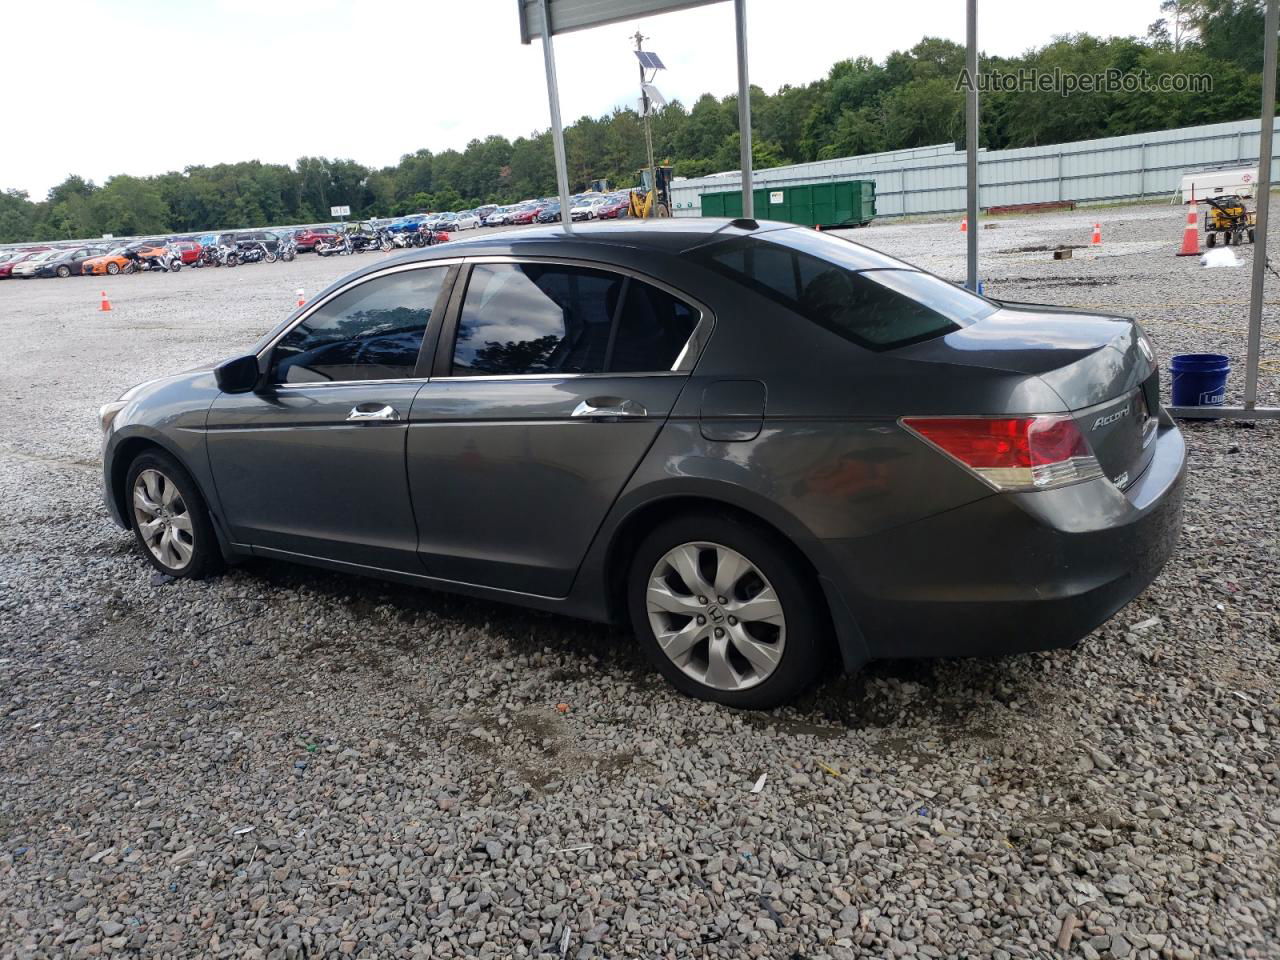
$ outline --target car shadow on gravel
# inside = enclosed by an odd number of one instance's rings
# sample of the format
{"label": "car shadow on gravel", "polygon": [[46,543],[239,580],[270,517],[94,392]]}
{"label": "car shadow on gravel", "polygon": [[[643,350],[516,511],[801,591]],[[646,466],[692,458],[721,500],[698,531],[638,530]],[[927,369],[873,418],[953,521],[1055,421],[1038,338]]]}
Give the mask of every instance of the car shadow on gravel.
{"label": "car shadow on gravel", "polygon": [[[254,559],[236,568],[239,573],[258,581],[268,602],[273,590],[309,590],[356,613],[372,616],[374,610],[390,604],[403,624],[411,625],[424,619],[441,621],[444,626],[476,629],[500,642],[475,651],[494,659],[535,652],[549,646],[567,654],[593,655],[605,666],[638,679],[649,679],[650,668],[628,633],[613,626],[585,621],[557,614],[392,582],[340,574],[285,562]],[[410,646],[414,641],[401,636],[400,642]]]}
{"label": "car shadow on gravel", "polygon": [[[661,680],[625,629],[510,605],[410,586],[339,574],[284,562],[255,560],[236,569],[259,586],[255,592],[268,604],[275,591],[310,591],[372,622],[389,606],[404,626],[434,621],[447,628],[474,630],[491,640],[473,649],[476,654],[495,660],[553,650],[569,661],[594,659],[590,670],[606,670],[648,697],[661,690],[677,697]],[[873,661],[855,674],[835,676],[787,707],[758,715],[785,732],[838,736],[849,731],[925,727],[970,737],[988,732],[987,709],[994,703],[1046,704],[1052,697],[1039,670],[1032,669],[1037,654],[1020,657]],[[407,652],[424,639],[397,630],[387,631],[385,640]],[[569,683],[580,675],[572,666],[555,668],[548,679]],[[360,658],[366,666],[387,674],[389,667],[371,650]]]}

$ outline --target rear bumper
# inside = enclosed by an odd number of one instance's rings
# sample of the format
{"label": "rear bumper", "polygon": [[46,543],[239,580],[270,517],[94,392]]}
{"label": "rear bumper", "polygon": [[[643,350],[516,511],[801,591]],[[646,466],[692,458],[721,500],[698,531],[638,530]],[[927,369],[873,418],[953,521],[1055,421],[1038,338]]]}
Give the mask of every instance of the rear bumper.
{"label": "rear bumper", "polygon": [[1166,415],[1154,441],[1157,449],[1146,471],[1123,493],[1106,478],[1047,491],[993,495],[939,515],[865,538],[825,543],[843,573],[843,590],[865,638],[869,656],[877,658],[996,655],[1071,646],[1143,592],[1168,560],[1180,534],[1186,453],[1183,437]]}

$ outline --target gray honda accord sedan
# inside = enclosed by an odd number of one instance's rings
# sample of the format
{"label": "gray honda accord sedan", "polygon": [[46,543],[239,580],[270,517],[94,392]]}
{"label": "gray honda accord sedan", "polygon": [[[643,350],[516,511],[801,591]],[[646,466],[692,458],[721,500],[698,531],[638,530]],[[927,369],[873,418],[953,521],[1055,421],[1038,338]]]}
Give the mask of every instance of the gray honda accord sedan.
{"label": "gray honda accord sedan", "polygon": [[1186,448],[1160,401],[1157,364],[1147,337],[1131,319],[986,299],[848,240],[782,223],[684,219],[502,234],[379,260],[334,284],[240,355],[213,366],[145,382],[102,408],[106,505],[156,568],[175,577],[203,577],[244,556],[279,558],[607,621],[628,622],[657,667],[682,692],[736,706],[767,707],[793,698],[833,664],[853,670],[871,658],[998,654],[1073,645],[1143,590],[1168,558],[1179,533]]}

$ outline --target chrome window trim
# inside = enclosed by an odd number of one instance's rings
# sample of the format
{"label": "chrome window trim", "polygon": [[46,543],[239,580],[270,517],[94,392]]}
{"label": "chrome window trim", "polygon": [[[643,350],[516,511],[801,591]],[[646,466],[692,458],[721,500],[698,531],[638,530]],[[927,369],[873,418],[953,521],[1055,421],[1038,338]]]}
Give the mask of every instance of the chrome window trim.
{"label": "chrome window trim", "polygon": [[270,385],[271,389],[277,393],[285,391],[302,390],[342,386],[404,384],[416,383],[425,384],[428,380],[422,377],[412,377],[408,378],[378,379],[338,381],[324,381],[283,383]]}
{"label": "chrome window trim", "polygon": [[[550,373],[432,377],[432,381],[509,380],[579,378],[608,378],[624,376],[647,376],[684,375],[691,373],[714,328],[715,314],[702,302],[666,282],[634,269],[608,262],[561,256],[531,254],[527,255],[480,255],[461,258],[468,265],[492,263],[508,264],[545,263],[594,269],[630,277],[658,288],[695,309],[699,315],[693,330],[672,366],[667,370],[609,373]],[[455,323],[453,334],[454,342],[448,347],[452,351],[456,343],[457,327]],[[465,308],[465,291],[461,306]],[[461,322],[461,310],[456,321]]]}
{"label": "chrome window trim", "polygon": [[[464,261],[460,256],[394,265],[353,279],[307,307],[305,311],[266,344],[257,354],[260,363],[267,358],[278,342],[317,311],[337,297],[366,282],[393,274],[413,270],[458,265]],[[403,379],[376,381],[370,380],[340,381],[346,383],[399,382],[421,378],[401,378]]]}
{"label": "chrome window trim", "polygon": [[619,372],[615,373],[603,372],[581,373],[576,372],[566,373],[498,374],[490,374],[470,376],[437,376],[429,378],[432,383],[449,382],[503,381],[514,380],[528,381],[533,380],[548,380],[638,378],[646,378],[684,376],[686,371],[674,370]]}

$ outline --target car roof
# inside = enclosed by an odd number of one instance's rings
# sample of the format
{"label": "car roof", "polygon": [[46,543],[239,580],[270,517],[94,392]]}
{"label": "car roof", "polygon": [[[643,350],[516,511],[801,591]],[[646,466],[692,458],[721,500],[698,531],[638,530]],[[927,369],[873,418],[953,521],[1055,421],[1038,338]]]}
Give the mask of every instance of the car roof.
{"label": "car roof", "polygon": [[754,228],[746,226],[749,221],[720,218],[679,218],[645,219],[633,218],[607,224],[576,224],[570,236],[561,225],[547,226],[456,240],[445,246],[450,249],[426,248],[441,255],[471,255],[472,249],[482,247],[489,251],[499,248],[506,252],[519,252],[520,248],[533,245],[549,248],[557,243],[570,242],[645,249],[660,253],[675,254],[718,240],[760,235],[779,230],[803,229],[793,224],[771,221],[757,221]]}

